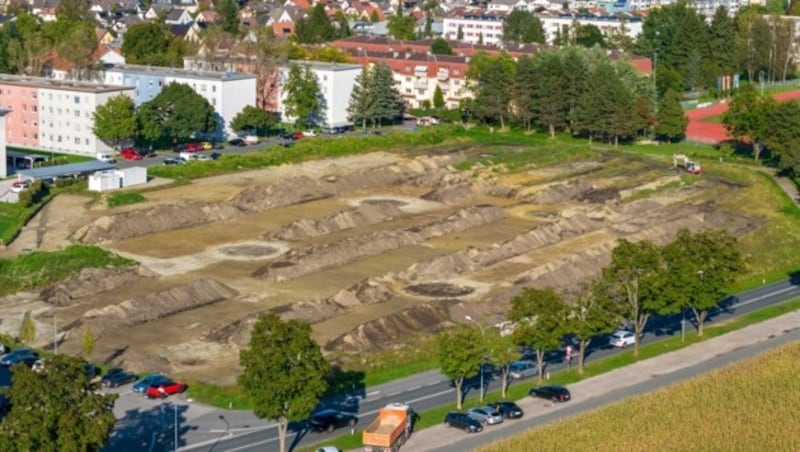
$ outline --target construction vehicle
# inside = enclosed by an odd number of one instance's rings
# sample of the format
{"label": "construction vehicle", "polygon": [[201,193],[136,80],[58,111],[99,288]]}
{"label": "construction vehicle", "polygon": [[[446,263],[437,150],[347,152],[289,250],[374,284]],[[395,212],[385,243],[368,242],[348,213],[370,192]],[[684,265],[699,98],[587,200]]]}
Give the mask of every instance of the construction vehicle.
{"label": "construction vehicle", "polygon": [[414,417],[414,413],[409,405],[400,403],[391,403],[380,410],[376,419],[366,427],[362,435],[362,441],[366,452],[396,452],[406,441],[412,432]]}
{"label": "construction vehicle", "polygon": [[698,174],[702,173],[702,169],[699,163],[693,161],[683,154],[674,153],[673,156],[673,168],[676,169],[680,167],[684,168],[685,171],[691,174]]}

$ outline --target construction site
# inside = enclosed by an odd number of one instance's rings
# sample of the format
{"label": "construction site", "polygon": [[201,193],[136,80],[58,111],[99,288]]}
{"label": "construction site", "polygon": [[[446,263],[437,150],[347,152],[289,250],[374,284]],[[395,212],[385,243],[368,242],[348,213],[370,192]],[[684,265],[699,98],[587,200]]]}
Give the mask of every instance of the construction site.
{"label": "construction site", "polygon": [[402,344],[410,335],[435,333],[469,316],[489,325],[504,321],[510,299],[526,287],[552,287],[568,291],[603,269],[618,238],[668,243],[679,229],[725,228],[739,237],[753,232],[766,221],[725,206],[744,187],[720,177],[675,169],[671,160],[609,152],[552,166],[528,167],[516,172],[482,164],[458,170],[456,165],[477,155],[491,155],[492,149],[466,146],[416,157],[382,152],[216,176],[145,192],[146,202],[110,209],[101,203],[87,204],[85,196],[59,195],[28,224],[6,253],[55,249],[70,243],[93,244],[140,263],[124,269],[84,269],[80,274],[41,290],[4,297],[1,328],[14,333],[26,312],[32,312],[43,344],[58,334],[61,350],[78,353],[86,324],[97,338],[94,358],[140,371],[158,371],[218,383],[232,383],[239,371],[238,350],[248,342],[250,330],[259,313],[273,311],[286,319],[299,318],[312,324],[314,337],[328,353],[364,353]]}

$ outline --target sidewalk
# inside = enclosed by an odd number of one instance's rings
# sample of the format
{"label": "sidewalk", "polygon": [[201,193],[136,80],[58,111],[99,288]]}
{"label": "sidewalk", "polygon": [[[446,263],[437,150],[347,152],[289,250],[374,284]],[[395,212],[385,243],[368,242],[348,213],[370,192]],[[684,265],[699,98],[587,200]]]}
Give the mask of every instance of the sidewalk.
{"label": "sidewalk", "polygon": [[[537,420],[542,414],[564,409],[573,404],[588,400],[647,381],[658,375],[667,374],[695,365],[714,357],[731,352],[744,347],[762,342],[800,327],[800,311],[795,311],[776,318],[772,319],[669,353],[614,370],[598,376],[587,379],[569,386],[572,396],[572,401],[566,404],[554,404],[537,399],[525,398],[517,403],[527,414],[523,420],[490,427],[478,435],[512,428],[522,422],[529,424],[529,429],[538,426]],[[437,450],[465,439],[467,435],[463,431],[450,429],[441,425],[413,433],[403,449],[417,451]]]}

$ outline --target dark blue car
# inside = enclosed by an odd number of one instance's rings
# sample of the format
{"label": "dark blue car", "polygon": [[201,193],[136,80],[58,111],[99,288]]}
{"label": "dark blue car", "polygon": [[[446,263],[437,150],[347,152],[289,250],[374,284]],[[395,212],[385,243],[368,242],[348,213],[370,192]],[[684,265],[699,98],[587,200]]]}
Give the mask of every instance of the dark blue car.
{"label": "dark blue car", "polygon": [[171,383],[171,380],[167,377],[163,375],[157,374],[153,374],[145,377],[140,380],[133,385],[133,391],[137,393],[145,393],[150,386],[166,385]]}
{"label": "dark blue car", "polygon": [[30,349],[25,348],[21,348],[13,351],[7,354],[0,359],[0,365],[6,366],[10,366],[19,363],[31,363],[38,359],[38,353]]}

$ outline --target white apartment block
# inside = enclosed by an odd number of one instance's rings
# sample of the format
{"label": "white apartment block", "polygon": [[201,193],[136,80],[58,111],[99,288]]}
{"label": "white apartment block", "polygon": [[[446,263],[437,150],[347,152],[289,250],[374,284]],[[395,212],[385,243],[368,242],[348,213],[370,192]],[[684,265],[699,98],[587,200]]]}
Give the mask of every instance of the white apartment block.
{"label": "white apartment block", "polygon": [[441,56],[435,60],[424,61],[421,54],[414,54],[416,58],[405,61],[405,65],[401,66],[402,61],[392,63],[393,75],[399,92],[409,108],[421,108],[426,101],[432,105],[437,85],[442,92],[446,107],[451,109],[458,108],[460,99],[472,97],[472,92],[469,88],[466,79],[466,72],[468,68],[467,57],[447,57]]}
{"label": "white apartment block", "polygon": [[[740,8],[750,5],[765,5],[767,0],[696,0],[688,4],[695,7],[701,14],[711,18],[719,6],[724,6],[732,17]],[[676,3],[676,0],[627,0],[628,11],[632,12],[639,10],[656,8],[660,6],[670,5]]]}
{"label": "white apartment block", "polygon": [[362,65],[306,61],[290,61],[288,65],[281,67],[279,76],[280,96],[278,104],[278,110],[283,121],[292,122],[296,119],[289,117],[285,114],[285,106],[286,92],[284,88],[291,65],[297,65],[309,68],[316,78],[320,89],[320,93],[324,101],[323,117],[320,126],[329,127],[337,127],[353,124],[348,119],[347,109],[350,101],[350,97],[357,78],[362,71]]}
{"label": "white apartment block", "polygon": [[230,127],[230,121],[247,106],[256,106],[256,75],[234,72],[201,71],[162,67],[131,65],[119,65],[107,70],[105,76],[106,83],[134,87],[134,99],[137,106],[152,99],[160,93],[164,86],[173,82],[188,85],[198,94],[205,98],[214,109],[217,115],[218,128],[216,135],[229,135],[234,132]]}
{"label": "white apartment block", "polygon": [[573,15],[569,14],[551,14],[544,13],[537,15],[542,23],[547,43],[552,43],[559,33],[574,33],[573,28],[576,23],[585,26],[591,25],[595,26],[602,32],[604,36],[610,36],[616,33],[624,32],[628,36],[635,39],[642,31],[643,21],[639,18],[627,18],[623,20],[618,17],[614,16]]}
{"label": "white apartment block", "polygon": [[499,10],[479,10],[468,10],[447,16],[443,20],[443,36],[445,39],[456,40],[458,36],[458,30],[461,28],[463,35],[462,41],[474,44],[481,43],[491,45],[501,42],[503,27],[503,21],[509,11]]}

